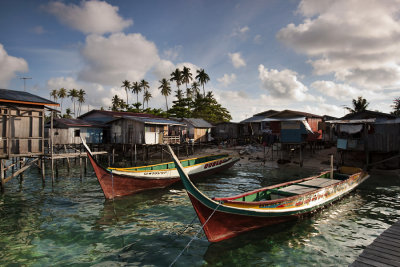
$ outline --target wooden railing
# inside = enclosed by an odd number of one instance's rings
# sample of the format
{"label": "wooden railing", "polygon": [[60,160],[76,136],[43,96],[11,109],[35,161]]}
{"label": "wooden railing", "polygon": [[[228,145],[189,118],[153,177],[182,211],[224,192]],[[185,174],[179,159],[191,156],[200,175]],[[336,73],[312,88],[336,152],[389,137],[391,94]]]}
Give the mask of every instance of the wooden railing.
{"label": "wooden railing", "polygon": [[180,144],[180,136],[163,136],[163,143],[166,144]]}

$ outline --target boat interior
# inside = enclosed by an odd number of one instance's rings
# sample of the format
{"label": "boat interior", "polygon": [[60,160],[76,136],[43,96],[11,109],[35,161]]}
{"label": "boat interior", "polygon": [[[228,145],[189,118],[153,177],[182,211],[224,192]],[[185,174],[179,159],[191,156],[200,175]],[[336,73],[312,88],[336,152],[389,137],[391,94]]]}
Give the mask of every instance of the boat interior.
{"label": "boat interior", "polygon": [[333,172],[333,176],[331,179],[331,172],[326,172],[314,178],[304,180],[304,179],[299,182],[289,183],[285,185],[272,188],[266,188],[263,190],[254,191],[253,193],[240,195],[236,197],[222,198],[215,198],[215,200],[221,200],[247,202],[253,202],[273,200],[280,199],[303,194],[311,192],[340,182],[349,178],[351,175],[361,171],[360,169],[356,168],[349,167],[345,167]]}
{"label": "boat interior", "polygon": [[[127,171],[127,172],[144,171],[159,170],[172,169],[176,168],[174,162],[166,162],[168,163],[164,163],[153,165],[135,167],[123,168],[108,168],[108,170]],[[183,167],[193,166],[194,165],[201,164],[217,160],[228,157],[228,154],[221,154],[217,155],[212,155],[196,158],[188,159],[180,161]]]}

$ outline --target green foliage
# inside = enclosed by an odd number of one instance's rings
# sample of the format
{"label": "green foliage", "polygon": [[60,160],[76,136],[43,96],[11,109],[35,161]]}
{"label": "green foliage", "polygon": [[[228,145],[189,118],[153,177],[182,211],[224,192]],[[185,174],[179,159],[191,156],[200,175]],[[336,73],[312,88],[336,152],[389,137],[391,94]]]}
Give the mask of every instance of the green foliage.
{"label": "green foliage", "polygon": [[186,117],[191,117],[191,107],[193,106],[193,102],[191,98],[189,97],[184,97],[182,90],[178,89],[175,96],[178,100],[173,101],[173,105],[171,109],[169,109],[168,114],[172,117],[182,118]]}
{"label": "green foliage", "polygon": [[115,95],[112,99],[112,106],[108,109],[111,109],[113,111],[124,111],[124,109],[125,109],[127,105],[126,104],[122,99],[117,96],[119,95]]}
{"label": "green foliage", "polygon": [[365,99],[361,96],[359,96],[358,99],[354,99],[352,100],[353,108],[348,107],[344,107],[351,113],[354,113],[361,112],[366,110],[369,104],[366,99]]}
{"label": "green foliage", "polygon": [[143,113],[150,114],[160,117],[168,118],[168,113],[161,109],[157,109],[153,108],[153,109],[148,108],[144,110],[143,109]]}
{"label": "green foliage", "polygon": [[213,96],[212,92],[208,92],[207,96],[203,97],[200,93],[197,96],[194,102],[191,98],[178,98],[178,92],[176,93],[177,100],[173,101],[174,105],[169,111],[170,116],[181,118],[202,118],[210,123],[229,122],[232,118],[228,110],[220,105]]}
{"label": "green foliage", "polygon": [[393,107],[394,111],[390,113],[396,116],[399,116],[400,118],[400,97],[397,98],[396,97],[393,101],[393,105],[390,106]]}

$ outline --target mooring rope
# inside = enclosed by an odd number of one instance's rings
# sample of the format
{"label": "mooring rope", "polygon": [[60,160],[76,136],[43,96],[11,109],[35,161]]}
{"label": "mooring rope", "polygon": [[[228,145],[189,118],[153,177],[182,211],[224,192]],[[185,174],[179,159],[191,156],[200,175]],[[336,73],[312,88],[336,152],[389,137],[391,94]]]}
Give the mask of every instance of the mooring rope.
{"label": "mooring rope", "polygon": [[170,267],[172,267],[183,253],[190,245],[195,238],[197,238],[198,235],[207,223],[211,218],[215,212],[222,203],[219,203],[216,208],[215,208],[211,214],[207,219],[205,222],[198,231],[192,238],[188,243],[178,255],[174,260],[169,266]]}

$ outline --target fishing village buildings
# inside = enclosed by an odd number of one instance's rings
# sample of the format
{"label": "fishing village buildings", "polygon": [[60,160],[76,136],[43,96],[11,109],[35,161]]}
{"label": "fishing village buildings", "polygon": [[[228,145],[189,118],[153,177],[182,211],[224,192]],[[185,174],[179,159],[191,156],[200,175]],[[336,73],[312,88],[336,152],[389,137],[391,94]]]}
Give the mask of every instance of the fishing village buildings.
{"label": "fishing village buildings", "polygon": [[[190,144],[207,143],[236,145],[259,144],[272,150],[298,151],[300,155],[300,166],[302,161],[301,156],[308,145],[313,150],[317,146],[322,147],[333,144],[336,148],[341,164],[356,157],[363,166],[371,166],[383,162],[391,168],[399,168],[400,140],[400,119],[394,115],[371,111],[349,114],[340,119],[292,110],[268,110],[254,115],[238,123],[232,122],[224,122],[213,125],[201,118],[161,118],[151,114],[97,110],[90,111],[74,119],[60,118],[56,115],[59,104],[41,97],[25,92],[0,89],[0,159],[14,159],[24,157],[23,161],[27,162],[26,158],[44,159],[46,152],[53,159],[53,146],[80,145],[82,136],[88,144],[128,145],[131,153],[134,145],[142,146],[143,154],[147,153],[148,146],[164,144]],[[2,160],[3,175],[9,166]],[[2,176],[2,185],[14,176],[7,177]],[[107,153],[99,150],[98,153]],[[282,152],[280,157],[285,157]],[[46,121],[46,111],[48,116]]]}

